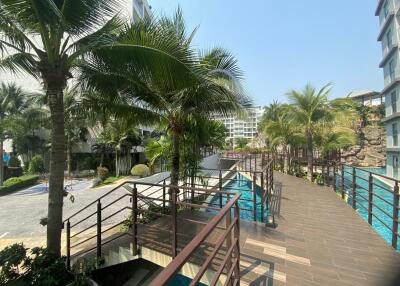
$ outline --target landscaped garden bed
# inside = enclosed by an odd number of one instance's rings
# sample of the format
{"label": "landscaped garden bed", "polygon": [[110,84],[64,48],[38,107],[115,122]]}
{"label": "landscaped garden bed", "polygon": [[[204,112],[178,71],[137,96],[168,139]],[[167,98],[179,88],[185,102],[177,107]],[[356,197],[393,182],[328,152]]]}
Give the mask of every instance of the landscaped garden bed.
{"label": "landscaped garden bed", "polygon": [[9,179],[5,181],[3,186],[0,186],[0,196],[4,196],[23,189],[34,185],[38,183],[39,177],[38,175],[23,175],[25,176],[15,177],[9,178]]}

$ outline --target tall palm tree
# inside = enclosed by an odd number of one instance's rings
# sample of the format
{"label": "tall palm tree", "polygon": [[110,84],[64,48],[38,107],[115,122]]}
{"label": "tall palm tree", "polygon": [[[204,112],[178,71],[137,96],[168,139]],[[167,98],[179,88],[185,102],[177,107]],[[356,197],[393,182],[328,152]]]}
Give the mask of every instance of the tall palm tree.
{"label": "tall palm tree", "polygon": [[[61,243],[63,193],[63,182],[65,163],[65,144],[64,123],[63,90],[66,86],[68,80],[73,76],[72,72],[80,58],[90,51],[113,42],[116,33],[122,25],[122,21],[115,16],[119,1],[113,0],[93,0],[89,1],[81,0],[72,1],[62,0],[0,0],[0,51],[7,51],[6,56],[0,60],[0,67],[15,72],[22,71],[41,81],[46,92],[51,115],[51,151],[49,189],[47,234],[47,248],[56,255],[60,255]],[[103,19],[110,19],[105,24]]]}
{"label": "tall palm tree", "polygon": [[328,111],[328,95],[332,86],[329,83],[317,91],[314,87],[309,84],[308,83],[302,91],[291,90],[288,94],[288,96],[294,108],[294,114],[295,114],[297,123],[303,128],[306,139],[307,153],[307,169],[308,167],[307,177],[311,182],[313,179],[313,136],[317,124],[324,121],[329,121],[331,117]]}
{"label": "tall palm tree", "polygon": [[273,109],[274,111],[274,116],[269,116],[265,115],[262,122],[264,127],[262,131],[268,139],[273,149],[279,146],[282,147],[284,158],[284,172],[288,174],[290,163],[290,158],[289,154],[291,148],[300,146],[304,141],[304,137],[301,132],[301,128],[297,123],[293,114],[293,110],[292,106],[273,103],[272,106],[266,108],[267,112]]}
{"label": "tall palm tree", "polygon": [[0,90],[0,185],[2,185],[4,180],[4,175],[3,148],[4,141],[10,137],[11,130],[13,125],[11,121],[16,118],[16,116],[21,114],[27,107],[27,94],[19,87],[13,83],[9,84],[1,83]]}
{"label": "tall palm tree", "polygon": [[[215,113],[225,114],[238,111],[248,99],[243,95],[240,83],[241,73],[237,65],[236,59],[223,49],[215,49],[207,53],[199,55],[190,47],[194,32],[187,34],[181,11],[179,10],[172,19],[164,17],[150,21],[143,21],[134,24],[125,31],[113,46],[96,51],[88,61],[87,65],[83,66],[82,81],[106,94],[116,92],[123,97],[130,98],[133,104],[152,111],[162,120],[166,122],[168,132],[172,138],[171,175],[171,185],[178,185],[180,166],[180,145],[185,132],[185,123],[188,117],[194,114],[200,114],[207,117]],[[138,51],[139,47],[148,49],[143,50]]]}

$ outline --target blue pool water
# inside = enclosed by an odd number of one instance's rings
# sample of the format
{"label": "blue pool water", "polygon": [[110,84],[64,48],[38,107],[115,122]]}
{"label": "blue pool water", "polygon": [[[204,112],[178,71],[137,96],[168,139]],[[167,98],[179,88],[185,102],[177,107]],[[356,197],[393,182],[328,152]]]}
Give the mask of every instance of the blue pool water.
{"label": "blue pool water", "polygon": [[[245,177],[240,174],[238,174],[233,178],[237,180],[233,180],[224,187],[224,191],[235,192],[239,192],[242,194],[239,203],[239,207],[242,208],[240,211],[240,218],[248,220],[254,220],[253,207],[253,201],[252,182]],[[256,191],[257,197],[256,195],[257,209],[257,221],[261,221],[261,189],[258,185]],[[218,206],[220,201],[219,196],[214,196],[211,201],[211,204]],[[267,212],[264,206],[264,219],[268,213]],[[223,198],[223,206],[226,202],[226,198]],[[242,209],[248,209],[247,211]]]}
{"label": "blue pool water", "polygon": [[[187,286],[191,284],[192,279],[189,278],[180,274],[176,274],[172,280],[168,282],[167,286]],[[201,283],[197,283],[196,285],[202,286],[206,286],[205,284]]]}
{"label": "blue pool water", "polygon": [[[391,245],[392,241],[392,232],[385,224],[391,228],[393,227],[393,222],[392,218],[393,214],[393,193],[392,191],[393,187],[388,185],[377,178],[373,177],[373,204],[372,212],[376,217],[372,216],[372,225],[381,236]],[[368,182],[369,172],[372,172],[376,174],[386,174],[385,168],[365,168],[366,172],[362,170],[356,170],[356,207],[357,211],[362,218],[367,221],[368,219]],[[351,185],[352,175],[352,168],[345,168],[345,188],[349,195],[348,204],[352,205],[352,189]],[[400,237],[397,248],[400,252]],[[340,184],[340,180],[336,183]]]}

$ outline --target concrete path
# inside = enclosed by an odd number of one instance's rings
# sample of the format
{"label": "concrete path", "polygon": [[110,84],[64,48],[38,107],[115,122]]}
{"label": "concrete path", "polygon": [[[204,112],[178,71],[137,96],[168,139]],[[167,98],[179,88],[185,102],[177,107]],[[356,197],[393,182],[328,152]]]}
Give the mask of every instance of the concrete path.
{"label": "concrete path", "polygon": [[[25,190],[6,196],[0,197],[0,250],[13,243],[22,242],[29,247],[45,245],[45,241],[46,227],[40,225],[40,219],[47,216],[48,193],[35,191],[36,189],[31,191]],[[74,203],[68,198],[64,199],[63,217],[65,218],[76,212],[123,182],[129,180],[133,180],[133,177],[127,177],[112,184],[96,188],[91,188],[86,184],[76,184],[81,187],[86,186],[82,188],[75,187],[71,192],[74,197]],[[137,181],[152,182],[157,182],[170,174],[165,172],[141,179]],[[108,196],[104,203],[114,200],[127,191],[123,189],[118,189],[117,191]],[[119,203],[109,208],[109,212],[115,211],[120,207]],[[81,228],[89,226],[90,220],[86,224],[82,224]],[[114,220],[110,220],[104,225],[114,223]],[[89,211],[95,210],[96,204],[93,209],[89,209]]]}

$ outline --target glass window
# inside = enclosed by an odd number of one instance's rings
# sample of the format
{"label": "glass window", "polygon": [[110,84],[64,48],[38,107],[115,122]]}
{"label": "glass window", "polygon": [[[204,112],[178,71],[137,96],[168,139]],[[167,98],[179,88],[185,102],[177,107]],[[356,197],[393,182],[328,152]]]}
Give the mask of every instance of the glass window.
{"label": "glass window", "polygon": [[385,1],[383,8],[384,14],[385,19],[388,15],[389,13],[389,5],[388,1]]}
{"label": "glass window", "polygon": [[392,114],[397,112],[397,100],[396,91],[393,91],[391,94],[391,102],[392,110]]}
{"label": "glass window", "polygon": [[394,62],[392,59],[389,63],[389,73],[390,79],[392,82],[395,78],[395,67]]}
{"label": "glass window", "polygon": [[398,146],[398,132],[397,123],[393,123],[392,125],[393,137],[393,146]]}
{"label": "glass window", "polygon": [[392,29],[389,29],[386,35],[387,47],[389,48],[391,47],[393,43],[392,39],[393,39],[392,33]]}

